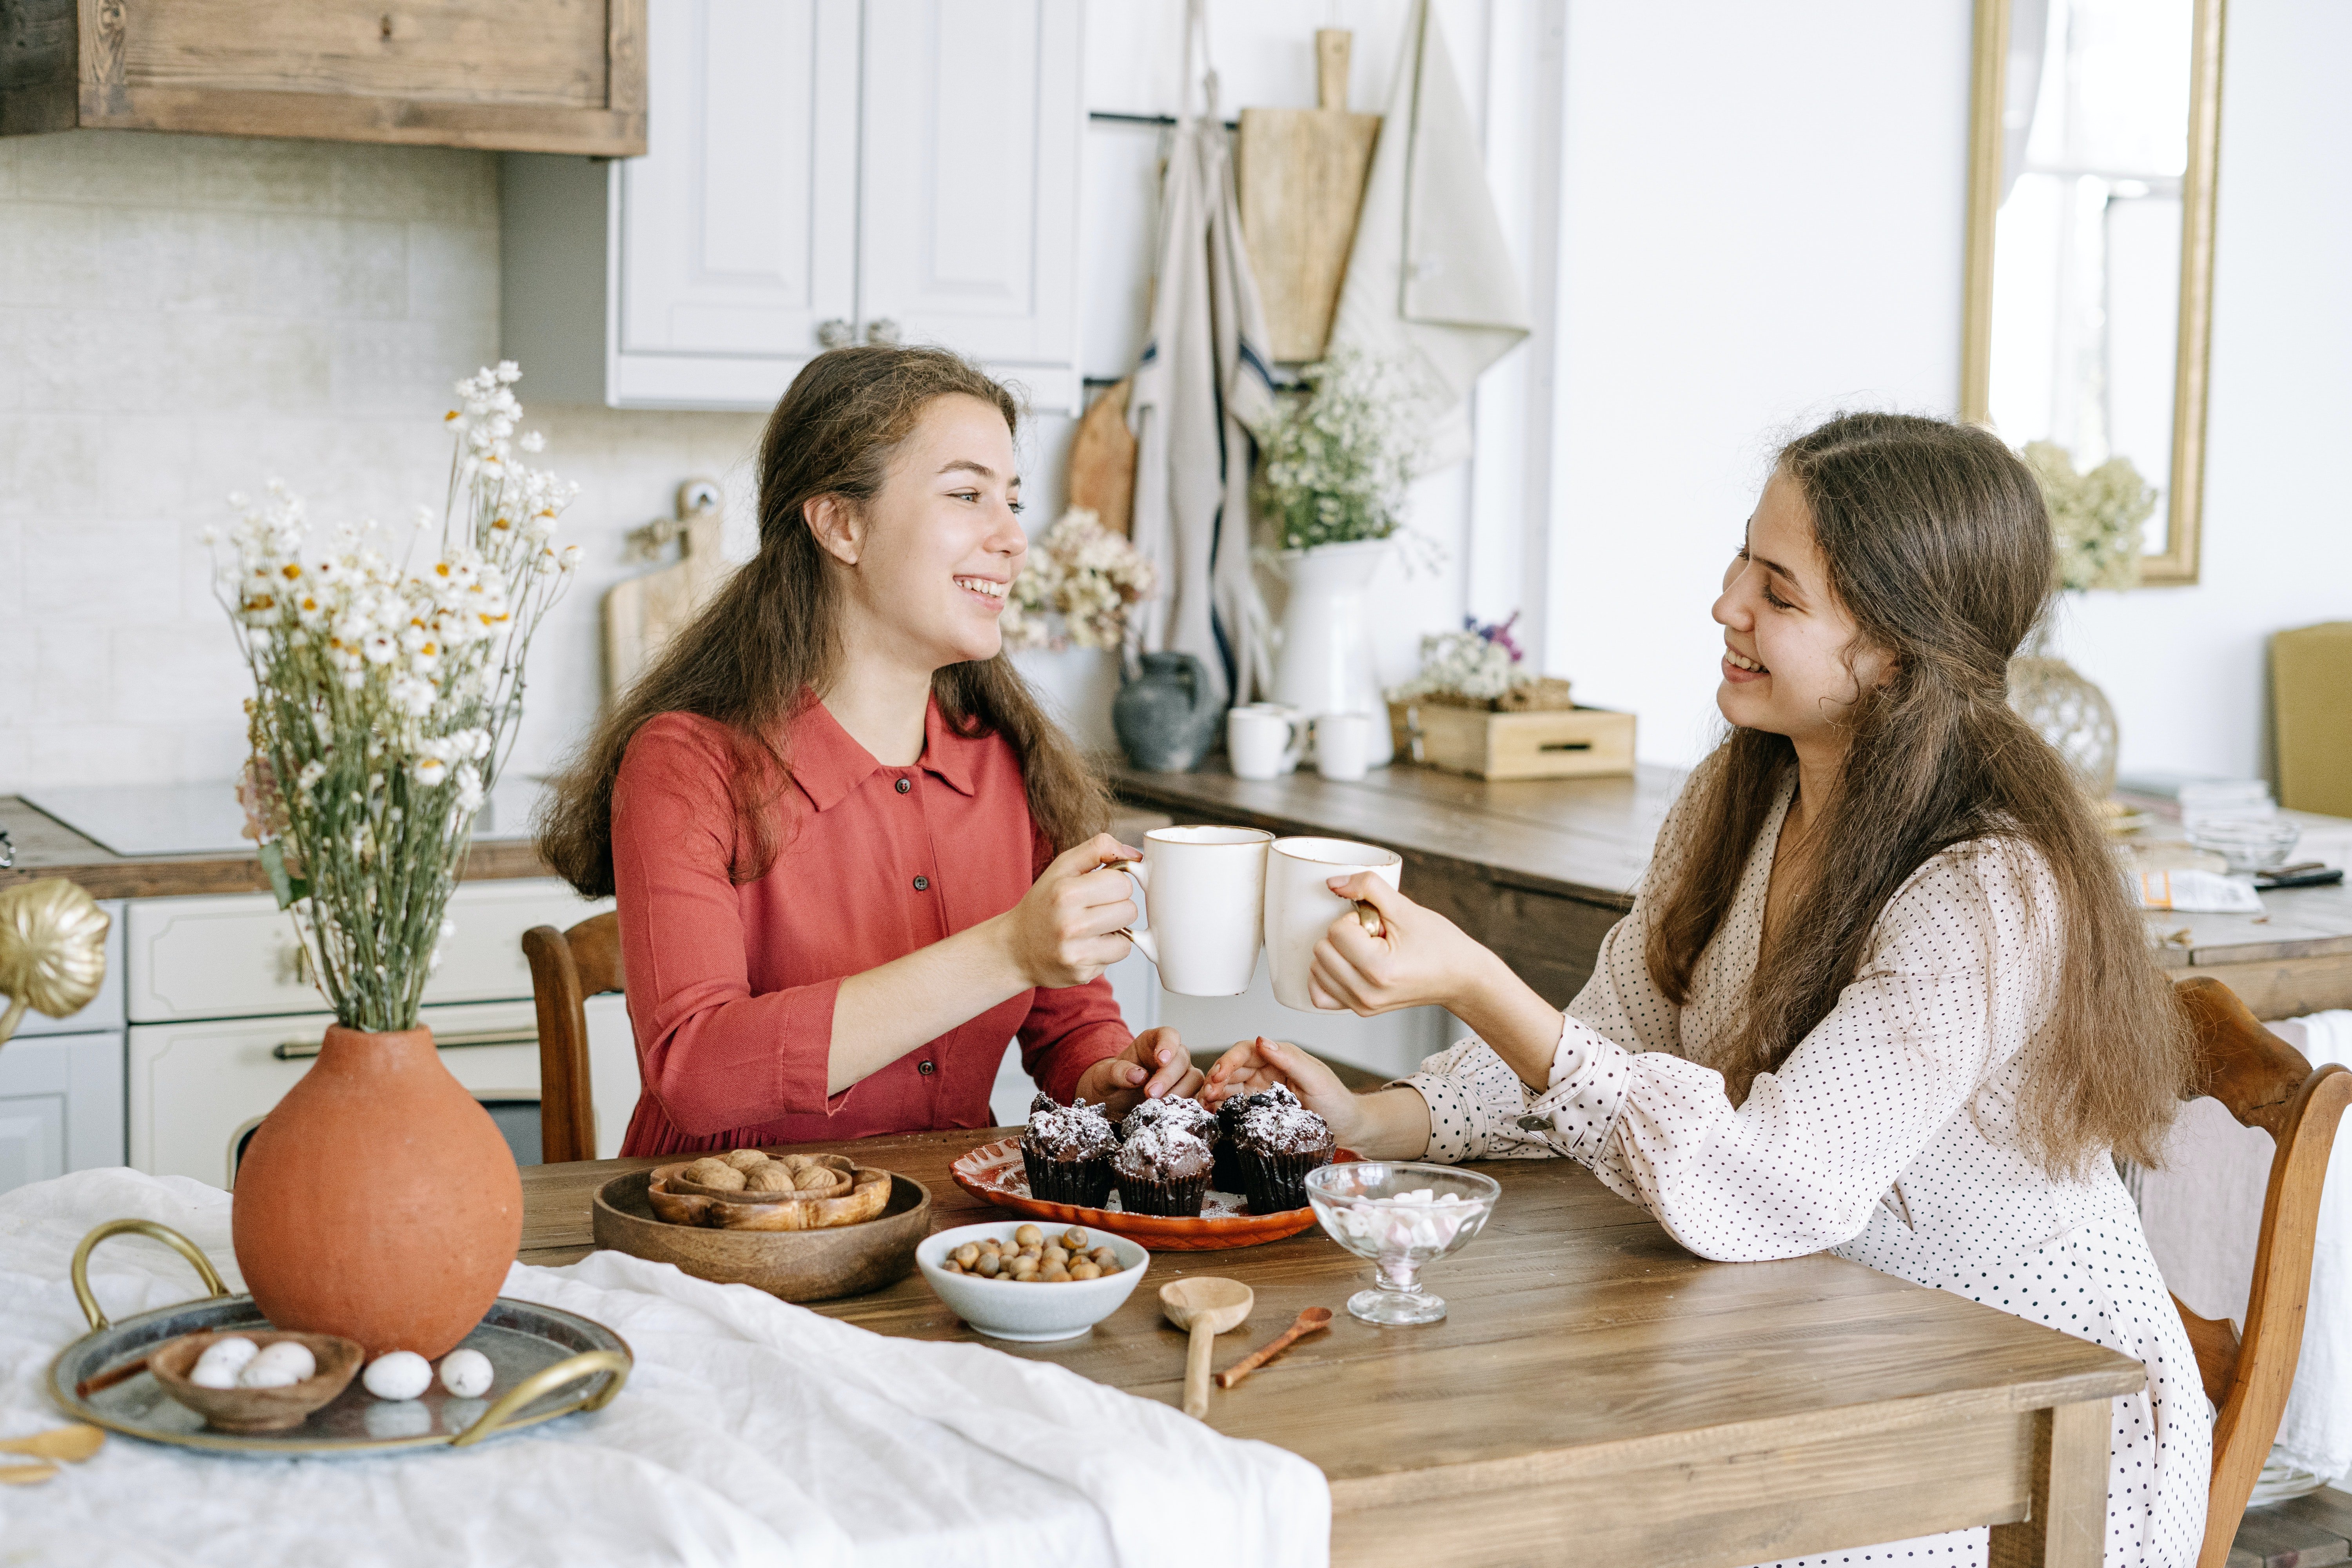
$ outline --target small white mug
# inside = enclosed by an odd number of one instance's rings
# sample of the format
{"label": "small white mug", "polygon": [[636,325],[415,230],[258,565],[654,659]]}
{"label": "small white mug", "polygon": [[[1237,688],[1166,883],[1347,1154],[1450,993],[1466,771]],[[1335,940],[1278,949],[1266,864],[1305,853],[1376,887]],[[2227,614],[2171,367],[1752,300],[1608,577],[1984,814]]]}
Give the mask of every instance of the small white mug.
{"label": "small white mug", "polygon": [[1235,777],[1256,780],[1272,779],[1295,771],[1304,750],[1306,729],[1294,710],[1276,704],[1254,704],[1234,708],[1227,714],[1227,744],[1231,770]]}
{"label": "small white mug", "polygon": [[1330,880],[1370,870],[1394,889],[1401,885],[1402,858],[1396,852],[1375,846],[1330,838],[1291,837],[1276,840],[1268,856],[1265,899],[1265,939],[1276,999],[1284,1006],[1299,1011],[1319,1011],[1310,999],[1309,980],[1315,947],[1341,915],[1352,913],[1370,923],[1379,920],[1369,905],[1354,905],[1328,889]]}
{"label": "small white mug", "polygon": [[1360,711],[1319,714],[1313,721],[1317,770],[1324,778],[1338,781],[1362,780],[1368,772],[1370,732],[1370,715]]}
{"label": "small white mug", "polygon": [[1268,849],[1274,835],[1261,830],[1213,826],[1176,826],[1146,833],[1143,861],[1117,864],[1139,884],[1148,924],[1128,931],[1131,940],[1159,969],[1162,988],[1176,994],[1203,996],[1238,995],[1246,991],[1255,973],[1262,928]]}

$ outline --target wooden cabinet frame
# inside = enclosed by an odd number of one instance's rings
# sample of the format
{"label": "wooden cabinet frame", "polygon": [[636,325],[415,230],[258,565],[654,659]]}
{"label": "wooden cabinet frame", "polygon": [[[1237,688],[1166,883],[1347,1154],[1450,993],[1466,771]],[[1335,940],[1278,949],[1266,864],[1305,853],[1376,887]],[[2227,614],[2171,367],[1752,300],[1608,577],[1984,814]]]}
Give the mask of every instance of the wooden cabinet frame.
{"label": "wooden cabinet frame", "polygon": [[[646,0],[604,0],[602,26],[564,0],[445,0],[396,6],[381,0],[0,0],[0,134],[30,134],[80,127],[452,146],[625,157],[646,149]],[[493,46],[500,56],[495,73],[482,70]]]}

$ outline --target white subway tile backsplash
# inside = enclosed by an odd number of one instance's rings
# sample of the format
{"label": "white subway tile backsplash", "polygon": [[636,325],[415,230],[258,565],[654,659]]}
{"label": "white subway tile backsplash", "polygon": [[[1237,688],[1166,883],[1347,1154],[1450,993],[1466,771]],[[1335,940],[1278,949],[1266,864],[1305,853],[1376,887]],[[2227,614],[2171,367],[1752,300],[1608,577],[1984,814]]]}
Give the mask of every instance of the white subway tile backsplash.
{"label": "white subway tile backsplash", "polygon": [[88,305],[101,302],[104,297],[100,263],[100,211],[94,208],[51,203],[13,203],[6,221],[0,224],[0,305]]}
{"label": "white subway tile backsplash", "polygon": [[[282,477],[322,522],[372,519],[403,531],[419,502],[439,507],[449,447],[438,421],[457,378],[499,357],[499,215],[495,156],[455,150],[91,132],[0,140],[0,794],[48,784],[220,780],[242,765],[247,677],[213,592],[214,561],[195,532],[231,521],[224,497]],[[629,413],[535,404],[526,364],[526,422],[551,437],[544,462],[583,486],[562,531],[590,559],[540,637],[516,769],[541,772],[575,743],[601,700],[601,594],[646,566],[624,559],[621,534],[670,508],[679,480],[710,473],[730,487],[730,545],[751,543],[751,460],[762,420],[754,416]]]}

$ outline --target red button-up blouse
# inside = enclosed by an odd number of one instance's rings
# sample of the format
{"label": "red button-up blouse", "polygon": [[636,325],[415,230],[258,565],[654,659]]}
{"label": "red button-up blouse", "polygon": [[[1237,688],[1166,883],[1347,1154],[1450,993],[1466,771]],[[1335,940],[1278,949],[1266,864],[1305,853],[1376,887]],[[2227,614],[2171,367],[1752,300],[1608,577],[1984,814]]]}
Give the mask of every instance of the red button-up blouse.
{"label": "red button-up blouse", "polygon": [[643,1090],[623,1143],[625,1154],[645,1155],[993,1124],[988,1097],[1008,1043],[1017,1036],[1030,1076],[1064,1101],[1093,1062],[1123,1053],[1132,1041],[1107,983],[1021,992],[833,1096],[825,1092],[838,983],[1014,907],[1054,853],[1032,827],[1018,756],[1000,736],[960,737],[931,706],[922,759],[911,767],[884,767],[814,701],[795,721],[783,750],[793,777],[779,801],[782,846],[766,875],[739,887],[729,879],[738,833],[728,784],[734,760],[722,726],[698,716],[668,712],[647,722],[631,741],[616,780],[612,816],[618,917]]}

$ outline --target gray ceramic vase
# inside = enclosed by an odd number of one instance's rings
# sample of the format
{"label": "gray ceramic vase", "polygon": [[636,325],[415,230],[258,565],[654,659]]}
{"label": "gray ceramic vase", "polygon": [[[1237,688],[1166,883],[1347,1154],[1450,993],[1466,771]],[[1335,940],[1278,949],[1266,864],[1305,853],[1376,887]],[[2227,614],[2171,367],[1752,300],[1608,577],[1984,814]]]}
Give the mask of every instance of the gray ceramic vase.
{"label": "gray ceramic vase", "polygon": [[1193,656],[1177,651],[1140,654],[1141,673],[1124,681],[1112,707],[1113,728],[1123,749],[1135,766],[1150,772],[1181,773],[1194,770],[1214,746],[1223,715],[1221,705],[1215,700],[1204,665]]}

